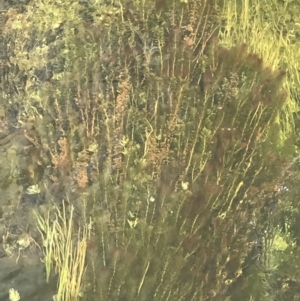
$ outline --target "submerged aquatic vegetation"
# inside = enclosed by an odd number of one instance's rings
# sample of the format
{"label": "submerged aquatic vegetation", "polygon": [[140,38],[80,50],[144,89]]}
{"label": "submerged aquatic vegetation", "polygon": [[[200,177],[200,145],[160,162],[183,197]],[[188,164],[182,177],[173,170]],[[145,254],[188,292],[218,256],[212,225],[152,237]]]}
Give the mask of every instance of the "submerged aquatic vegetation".
{"label": "submerged aquatic vegetation", "polygon": [[[285,105],[286,94],[282,86],[285,76],[285,71],[268,68],[264,60],[249,50],[248,44],[239,44],[226,49],[218,40],[219,10],[208,1],[133,1],[78,3],[49,1],[45,4],[40,1],[28,6],[26,15],[13,13],[5,33],[13,36],[17,43],[10,49],[13,58],[11,62],[21,75],[13,84],[18,88],[10,106],[16,106],[18,123],[23,124],[29,117],[33,118],[36,135],[33,145],[40,155],[39,164],[43,169],[39,180],[46,189],[46,201],[69,199],[72,203],[68,218],[64,205],[62,210],[55,207],[55,219],[36,215],[44,244],[44,259],[47,281],[53,269],[59,275],[57,300],[73,300],[80,295],[87,300],[212,300],[225,299],[239,281],[243,281],[245,268],[251,264],[255,229],[249,226],[253,218],[260,220],[262,210],[266,205],[265,194],[273,192],[273,187],[282,181],[282,165],[287,163],[292,151],[275,147],[280,138],[276,125],[281,108]],[[75,210],[79,215],[78,221],[73,218]],[[21,19],[26,36],[20,29]],[[40,26],[32,26],[42,19]],[[85,264],[88,268],[83,275]]]}

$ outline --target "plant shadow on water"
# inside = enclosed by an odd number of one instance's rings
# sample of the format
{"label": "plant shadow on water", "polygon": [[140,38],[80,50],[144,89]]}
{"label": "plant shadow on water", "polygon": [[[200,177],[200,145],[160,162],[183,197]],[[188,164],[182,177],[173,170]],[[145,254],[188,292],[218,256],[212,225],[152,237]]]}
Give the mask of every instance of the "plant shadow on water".
{"label": "plant shadow on water", "polygon": [[[10,76],[2,77],[1,119],[2,181],[1,224],[3,264],[10,272],[4,274],[1,284],[7,298],[10,287],[19,291],[22,300],[46,299],[54,296],[55,301],[82,300],[118,300],[122,301],[165,300],[248,300],[261,297],[266,287],[255,283],[257,273],[266,274],[267,267],[258,265],[256,258],[264,259],[261,234],[269,221],[267,196],[282,197],[274,187],[283,183],[282,169],[291,170],[289,163],[290,149],[283,153],[274,147],[281,137],[274,125],[287,96],[281,85],[286,73],[281,70],[272,70],[244,44],[226,49],[218,41],[218,9],[207,1],[180,1],[163,0],[146,3],[137,1],[122,1],[118,4],[94,2],[94,9],[86,3],[76,4],[50,2],[48,10],[28,5],[24,16],[16,9],[10,10],[3,37],[7,44],[11,35],[16,43],[6,50],[11,55],[10,72],[18,75],[12,80]],[[36,291],[31,294],[25,291],[26,286],[33,290],[36,283]],[[45,27],[34,26],[42,18]],[[8,120],[9,112],[14,112],[14,120]],[[23,35],[18,20],[27,31]],[[255,287],[257,294],[248,293]],[[68,12],[68,23],[64,13]],[[43,263],[37,263],[41,256]]]}

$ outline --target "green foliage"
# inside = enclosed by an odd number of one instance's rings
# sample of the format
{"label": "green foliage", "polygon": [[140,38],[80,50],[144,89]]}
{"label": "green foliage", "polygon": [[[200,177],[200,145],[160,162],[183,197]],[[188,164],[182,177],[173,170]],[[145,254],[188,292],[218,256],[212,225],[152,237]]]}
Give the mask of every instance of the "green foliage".
{"label": "green foliage", "polygon": [[[3,86],[3,104],[13,94],[10,104],[5,106],[7,116],[12,108],[16,108],[17,121],[22,126],[29,118],[33,120],[36,133],[34,146],[39,153],[44,171],[42,181],[54,199],[71,198],[82,213],[79,223],[93,222],[86,259],[89,268],[85,276],[83,292],[87,300],[217,300],[219,295],[225,298],[227,289],[234,297],[237,283],[243,283],[248,289],[253,284],[245,275],[246,266],[252,266],[253,232],[250,222],[255,219],[264,227],[264,208],[268,206],[266,197],[283,178],[282,169],[294,153],[292,137],[280,135],[280,113],[287,97],[283,87],[286,73],[275,66],[270,67],[270,58],[261,58],[251,50],[252,45],[240,44],[226,48],[220,44],[217,30],[220,26],[218,10],[206,1],[119,1],[65,2],[49,1],[32,1],[24,15],[11,11],[10,19],[4,32],[4,37],[12,36],[14,41],[8,50],[11,55],[11,67],[19,72],[16,80],[7,79],[7,87]],[[18,92],[8,92],[13,83]],[[259,298],[259,292],[255,296],[247,291],[248,297]]]}

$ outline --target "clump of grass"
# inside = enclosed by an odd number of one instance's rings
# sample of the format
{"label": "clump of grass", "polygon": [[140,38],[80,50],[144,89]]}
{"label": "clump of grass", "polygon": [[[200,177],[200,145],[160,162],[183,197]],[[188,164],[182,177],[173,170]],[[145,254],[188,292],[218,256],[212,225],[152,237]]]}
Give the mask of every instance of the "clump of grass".
{"label": "clump of grass", "polygon": [[61,211],[56,205],[54,208],[55,219],[51,222],[49,211],[46,217],[42,217],[39,213],[36,213],[38,223],[38,227],[42,237],[44,248],[44,261],[46,269],[46,278],[48,283],[52,269],[59,276],[58,281],[58,291],[54,298],[57,301],[77,300],[80,294],[80,289],[85,268],[85,259],[87,243],[87,227],[79,228],[77,234],[73,223],[74,207],[70,206],[69,218],[67,219],[65,203],[63,203],[63,208]]}
{"label": "clump of grass", "polygon": [[241,2],[234,0],[224,1],[221,16],[223,22],[223,27],[219,34],[219,42],[223,45],[229,48],[237,44],[243,43],[247,43],[249,50],[264,58],[264,65],[274,70],[281,68],[285,69],[288,75],[283,82],[283,87],[288,93],[288,98],[284,106],[281,111],[277,121],[281,126],[281,139],[284,140],[288,137],[290,133],[296,130],[292,113],[299,111],[299,105],[297,100],[299,97],[299,66],[298,42],[292,39],[294,32],[297,31],[297,26],[291,26],[291,23],[285,21],[287,15],[297,15],[296,9],[291,9],[287,3],[282,3],[278,1],[266,1],[248,0]]}

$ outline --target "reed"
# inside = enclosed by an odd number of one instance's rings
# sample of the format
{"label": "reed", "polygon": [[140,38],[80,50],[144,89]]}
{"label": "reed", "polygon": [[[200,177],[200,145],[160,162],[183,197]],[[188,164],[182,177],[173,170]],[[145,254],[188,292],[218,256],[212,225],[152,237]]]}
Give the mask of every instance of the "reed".
{"label": "reed", "polygon": [[45,218],[38,213],[36,215],[39,230],[43,238],[44,256],[43,260],[46,268],[46,280],[49,281],[51,273],[58,274],[57,293],[53,298],[57,301],[78,300],[80,296],[83,276],[86,266],[85,260],[87,245],[87,226],[80,228],[76,231],[74,228],[74,207],[72,206],[66,208],[64,201],[62,211],[55,205],[54,210],[55,219],[50,221],[49,213]]}

